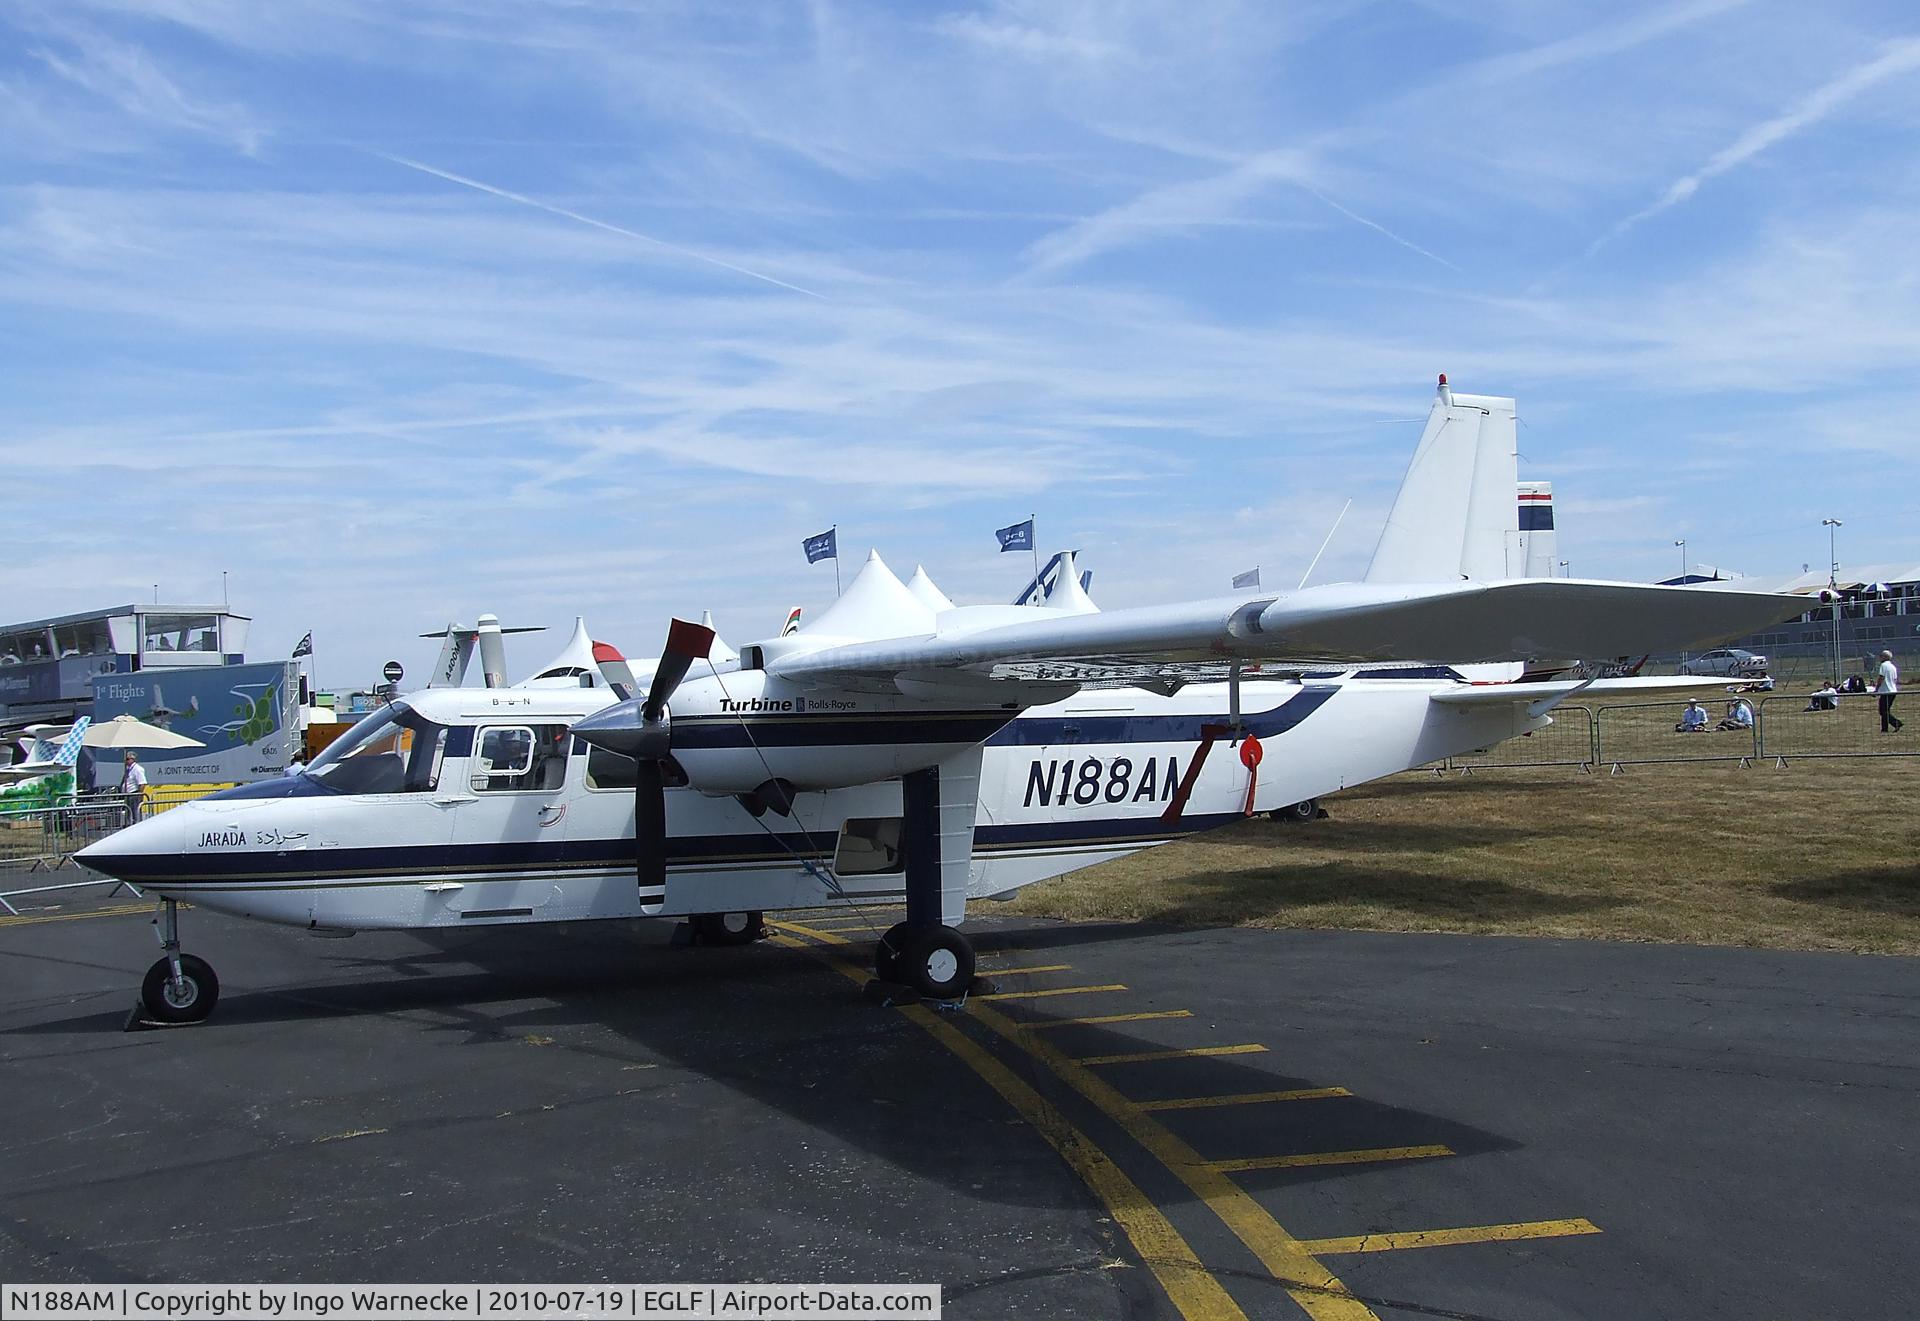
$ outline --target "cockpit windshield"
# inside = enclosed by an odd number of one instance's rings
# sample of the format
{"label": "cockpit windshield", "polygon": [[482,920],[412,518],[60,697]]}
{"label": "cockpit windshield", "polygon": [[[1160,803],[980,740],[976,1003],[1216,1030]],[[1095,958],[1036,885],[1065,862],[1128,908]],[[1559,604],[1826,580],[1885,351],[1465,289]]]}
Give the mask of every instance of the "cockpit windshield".
{"label": "cockpit windshield", "polygon": [[448,728],[426,719],[405,702],[396,702],[366,717],[317,755],[304,774],[335,792],[354,794],[388,794],[432,791],[436,786],[448,739]]}

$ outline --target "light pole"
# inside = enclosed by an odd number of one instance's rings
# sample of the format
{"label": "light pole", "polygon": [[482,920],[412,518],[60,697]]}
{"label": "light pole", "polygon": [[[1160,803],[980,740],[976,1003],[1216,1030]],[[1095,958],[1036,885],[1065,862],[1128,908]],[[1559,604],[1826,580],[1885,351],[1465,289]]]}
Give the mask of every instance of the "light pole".
{"label": "light pole", "polygon": [[1683,581],[1687,574],[1686,539],[1676,539],[1673,544],[1680,549],[1680,577]]}
{"label": "light pole", "polygon": [[1561,576],[1567,578],[1571,578],[1570,567],[1570,561],[1562,558],[1559,562],[1559,566],[1562,572]]}
{"label": "light pole", "polygon": [[1840,627],[1841,615],[1839,594],[1837,584],[1837,528],[1843,525],[1841,520],[1826,517],[1821,523],[1829,530],[1830,548],[1830,565],[1829,586],[1832,614],[1832,649],[1833,657],[1832,680],[1837,685],[1840,681]]}

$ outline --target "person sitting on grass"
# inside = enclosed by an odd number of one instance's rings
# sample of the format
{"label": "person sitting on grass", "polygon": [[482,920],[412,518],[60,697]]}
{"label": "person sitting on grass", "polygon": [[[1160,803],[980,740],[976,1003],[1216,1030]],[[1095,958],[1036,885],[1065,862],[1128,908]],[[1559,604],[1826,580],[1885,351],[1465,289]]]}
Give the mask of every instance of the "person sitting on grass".
{"label": "person sitting on grass", "polygon": [[1683,713],[1681,722],[1675,726],[1675,732],[1706,732],[1708,728],[1708,713],[1698,700],[1689,702]]}
{"label": "person sitting on grass", "polygon": [[1754,715],[1752,705],[1743,699],[1728,702],[1726,715],[1716,726],[1717,731],[1751,731],[1754,724]]}
{"label": "person sitting on grass", "polygon": [[1805,711],[1819,711],[1828,712],[1837,710],[1838,687],[1832,679],[1823,682],[1822,686],[1811,694]]}

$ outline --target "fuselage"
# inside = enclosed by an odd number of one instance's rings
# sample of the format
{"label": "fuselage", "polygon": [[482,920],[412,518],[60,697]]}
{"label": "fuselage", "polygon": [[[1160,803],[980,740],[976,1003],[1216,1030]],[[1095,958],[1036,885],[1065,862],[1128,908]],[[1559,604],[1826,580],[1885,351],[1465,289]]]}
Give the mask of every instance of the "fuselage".
{"label": "fuselage", "polygon": [[[633,763],[572,737],[569,726],[612,700],[603,689],[427,689],[357,726],[306,774],[218,793],[144,821],[81,853],[82,864],[169,898],[245,916],[324,929],[424,928],[834,906],[901,895],[901,786],[892,776],[958,748],[983,744],[968,897],[994,897],[1050,877],[1492,743],[1544,724],[1515,706],[1448,707],[1429,700],[1459,681],[1405,677],[1251,681],[1242,685],[1241,733],[1258,739],[1263,755],[1250,770],[1234,737],[1217,734],[1230,720],[1227,684],[1194,684],[1169,697],[1133,688],[1094,689],[1030,710],[955,710],[876,694],[789,692],[755,674],[728,674],[711,693],[692,681],[674,701],[674,759],[694,783],[668,789],[666,882],[644,889],[635,872]],[[793,787],[789,813],[753,798],[752,787],[777,779]],[[1191,779],[1176,818],[1168,807]]]}

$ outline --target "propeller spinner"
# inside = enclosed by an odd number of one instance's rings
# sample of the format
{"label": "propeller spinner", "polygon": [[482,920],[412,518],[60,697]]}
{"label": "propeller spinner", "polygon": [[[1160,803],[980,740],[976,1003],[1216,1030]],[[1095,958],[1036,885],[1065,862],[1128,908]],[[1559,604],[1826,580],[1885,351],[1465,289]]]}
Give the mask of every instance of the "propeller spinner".
{"label": "propeller spinner", "polygon": [[671,756],[671,721],[668,704],[694,661],[708,656],[716,634],[712,628],[675,618],[671,623],[667,641],[645,698],[626,700],[577,722],[572,731],[589,744],[635,759],[635,836],[636,878],[642,889],[664,887],[666,877],[667,830],[665,800],[665,760]]}

